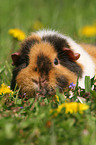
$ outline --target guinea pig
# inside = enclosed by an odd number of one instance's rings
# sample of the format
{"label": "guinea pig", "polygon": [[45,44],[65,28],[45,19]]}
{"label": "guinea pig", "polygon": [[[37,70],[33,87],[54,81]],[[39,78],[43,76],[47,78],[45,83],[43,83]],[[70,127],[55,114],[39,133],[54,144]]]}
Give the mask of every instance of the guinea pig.
{"label": "guinea pig", "polygon": [[79,74],[79,86],[83,88],[84,88],[84,82],[85,76],[90,76],[90,78],[93,78],[96,72],[96,46],[84,44],[78,44],[73,40],[71,38],[54,31],[48,30],[43,30],[41,31],[37,31],[36,33],[32,33],[31,36],[30,36],[21,43],[21,49],[17,52],[12,54],[12,58],[13,64],[15,67],[13,70],[13,75],[11,83],[11,88],[13,91],[17,83],[17,85],[20,89],[21,94],[27,93],[26,94],[31,97],[35,97],[36,92],[40,89],[42,93],[50,95],[57,93],[56,92],[57,87],[61,93],[62,92],[72,83],[76,84],[77,78]]}

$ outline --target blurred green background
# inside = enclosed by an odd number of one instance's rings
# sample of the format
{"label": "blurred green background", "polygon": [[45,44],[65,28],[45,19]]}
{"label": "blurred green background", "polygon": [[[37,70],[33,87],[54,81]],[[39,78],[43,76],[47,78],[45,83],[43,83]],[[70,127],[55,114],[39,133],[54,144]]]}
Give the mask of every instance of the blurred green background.
{"label": "blurred green background", "polygon": [[[43,28],[50,29],[54,29],[67,35],[70,36],[76,40],[81,41],[86,41],[86,38],[81,38],[78,34],[79,29],[86,25],[90,25],[94,23],[96,23],[96,0],[49,0],[0,0],[0,64],[4,63],[7,57],[9,52],[12,45],[12,41],[11,38],[8,33],[8,30],[12,28],[18,28],[25,32],[28,36],[30,33],[30,32],[34,31],[33,26],[35,21],[39,21],[43,24]],[[16,46],[16,49],[18,49],[18,46]]]}

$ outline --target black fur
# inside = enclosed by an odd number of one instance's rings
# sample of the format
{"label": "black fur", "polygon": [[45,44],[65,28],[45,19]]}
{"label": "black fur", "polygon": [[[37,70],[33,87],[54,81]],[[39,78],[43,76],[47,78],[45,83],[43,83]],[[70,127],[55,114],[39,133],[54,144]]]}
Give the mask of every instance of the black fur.
{"label": "black fur", "polygon": [[64,47],[69,48],[70,48],[70,47],[66,41],[65,39],[61,38],[56,35],[52,35],[52,37],[50,34],[49,36],[45,36],[41,39],[44,41],[47,41],[51,43],[55,48],[57,51],[58,52],[61,50],[59,49],[66,48]]}
{"label": "black fur", "polygon": [[60,92],[64,91],[64,87],[65,88],[69,85],[68,82],[67,78],[63,76],[60,75],[60,77],[58,76],[56,76],[57,86],[58,87]]}
{"label": "black fur", "polygon": [[37,68],[40,70],[38,70],[41,75],[42,77],[42,75],[46,75],[47,76],[52,67],[52,65],[50,59],[46,56],[43,55],[43,54],[39,54],[41,55],[37,56]]}
{"label": "black fur", "polygon": [[64,38],[61,38],[55,35],[51,36],[52,35],[46,36],[45,35],[42,39],[43,41],[47,41],[51,43],[55,48],[58,54],[58,59],[60,60],[60,64],[66,67],[71,71],[74,72],[78,77],[78,73],[81,78],[82,75],[82,70],[80,66],[75,62],[71,60],[70,59],[68,56],[67,52],[62,49],[65,48],[70,48],[69,44],[67,42]]}
{"label": "black fur", "polygon": [[59,61],[60,59],[60,64],[64,66],[65,67],[67,67],[70,71],[74,72],[78,77],[79,74],[79,77],[82,77],[82,70],[80,66],[75,62],[70,60],[66,55],[67,54],[62,55],[64,56],[58,55]]}
{"label": "black fur", "polygon": [[20,57],[18,59],[16,63],[16,67],[17,67],[22,64],[25,63],[26,63],[26,67],[29,63],[29,56],[28,55],[30,51],[30,49],[35,43],[39,43],[39,41],[35,39],[29,38],[31,39],[27,39],[21,44]]}
{"label": "black fur", "polygon": [[11,82],[11,88],[13,91],[16,85],[16,76],[17,76],[19,71],[27,66],[26,65],[25,63],[21,65],[20,65],[17,67],[13,69],[13,74],[12,72],[13,76]]}

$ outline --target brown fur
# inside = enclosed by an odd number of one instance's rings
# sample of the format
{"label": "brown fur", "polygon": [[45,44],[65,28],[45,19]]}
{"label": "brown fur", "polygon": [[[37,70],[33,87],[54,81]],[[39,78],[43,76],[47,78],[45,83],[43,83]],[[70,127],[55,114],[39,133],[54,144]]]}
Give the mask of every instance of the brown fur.
{"label": "brown fur", "polygon": [[22,44],[26,41],[32,40],[36,40],[40,42],[41,40],[41,39],[38,35],[34,34],[33,34],[27,38]]}

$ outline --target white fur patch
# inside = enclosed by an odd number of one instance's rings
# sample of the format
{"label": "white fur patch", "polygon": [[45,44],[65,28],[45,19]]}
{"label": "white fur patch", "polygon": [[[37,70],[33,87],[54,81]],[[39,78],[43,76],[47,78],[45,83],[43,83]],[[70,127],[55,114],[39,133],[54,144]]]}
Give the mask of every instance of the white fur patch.
{"label": "white fur patch", "polygon": [[43,36],[56,35],[66,40],[66,41],[69,45],[72,50],[76,53],[80,53],[80,58],[76,61],[80,64],[82,64],[82,65],[84,69],[83,68],[83,73],[82,77],[79,81],[79,86],[82,86],[80,87],[85,88],[84,82],[85,80],[85,76],[90,76],[90,78],[94,77],[95,73],[95,65],[93,61],[92,60],[91,56],[79,45],[69,37],[68,37],[57,32],[53,30],[52,31],[50,30],[43,30],[41,31],[37,31],[36,34],[37,34],[42,38]]}

